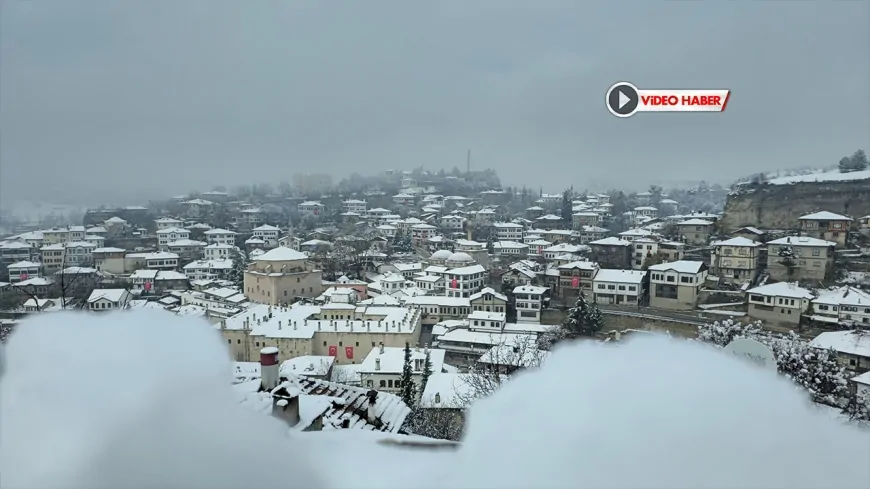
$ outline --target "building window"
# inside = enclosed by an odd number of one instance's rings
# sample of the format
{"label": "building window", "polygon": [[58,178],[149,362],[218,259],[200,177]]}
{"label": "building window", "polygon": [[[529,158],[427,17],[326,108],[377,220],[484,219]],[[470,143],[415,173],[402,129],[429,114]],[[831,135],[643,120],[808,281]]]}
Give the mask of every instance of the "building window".
{"label": "building window", "polygon": [[386,381],[384,380],[380,380],[379,385],[382,388],[386,387]]}

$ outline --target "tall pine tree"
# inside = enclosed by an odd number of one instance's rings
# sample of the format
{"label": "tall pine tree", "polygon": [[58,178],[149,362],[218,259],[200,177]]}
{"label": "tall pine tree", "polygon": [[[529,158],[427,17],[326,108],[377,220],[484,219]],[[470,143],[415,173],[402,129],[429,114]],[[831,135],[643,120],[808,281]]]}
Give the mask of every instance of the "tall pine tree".
{"label": "tall pine tree", "polygon": [[563,340],[573,340],[582,337],[589,337],[593,336],[603,328],[603,318],[600,310],[596,304],[588,302],[582,292],[576,301],[575,306],[568,310],[568,314],[559,327],[540,337],[539,347],[545,349],[549,349],[556,343]]}
{"label": "tall pine tree", "polygon": [[432,365],[430,355],[430,353],[427,348],[425,355],[424,365],[422,375],[420,389],[420,394],[422,395],[426,388],[429,379],[432,373]]}
{"label": "tall pine tree", "polygon": [[400,396],[407,406],[414,409],[416,405],[416,385],[413,378],[413,371],[411,359],[411,352],[410,343],[406,342],[404,353],[404,361],[402,374],[400,382]]}

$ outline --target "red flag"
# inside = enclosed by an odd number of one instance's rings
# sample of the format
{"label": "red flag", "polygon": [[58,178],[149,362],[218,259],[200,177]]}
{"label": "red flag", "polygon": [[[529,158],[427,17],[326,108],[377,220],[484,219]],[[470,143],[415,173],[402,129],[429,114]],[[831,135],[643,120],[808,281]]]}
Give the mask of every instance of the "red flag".
{"label": "red flag", "polygon": [[19,276],[21,281],[23,281],[27,280],[29,276],[28,273],[25,272],[21,272]]}
{"label": "red flag", "polygon": [[328,352],[329,356],[333,356],[333,357],[337,356],[337,346],[333,345],[332,345],[328,347]]}
{"label": "red flag", "polygon": [[455,278],[453,278],[451,283],[451,287],[454,288],[458,288],[458,280]]}
{"label": "red flag", "polygon": [[147,292],[151,290],[152,284],[150,281],[146,281],[144,284],[144,290]]}
{"label": "red flag", "polygon": [[572,287],[574,288],[578,288],[580,283],[580,280],[578,276],[574,276],[573,278],[572,276]]}
{"label": "red flag", "polygon": [[345,347],[346,357],[349,359],[353,359],[353,347],[351,346],[347,346],[349,347]]}

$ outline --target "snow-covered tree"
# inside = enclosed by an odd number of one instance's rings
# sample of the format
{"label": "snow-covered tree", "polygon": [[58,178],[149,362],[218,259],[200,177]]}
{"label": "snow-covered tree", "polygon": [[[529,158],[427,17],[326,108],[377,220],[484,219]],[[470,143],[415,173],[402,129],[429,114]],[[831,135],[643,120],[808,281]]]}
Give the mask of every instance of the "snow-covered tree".
{"label": "snow-covered tree", "polygon": [[562,323],[562,329],[564,330],[566,339],[574,339],[581,336],[592,336],[597,332],[601,330],[603,326],[603,320],[599,309],[596,304],[589,303],[581,291],[574,307],[570,309],[567,317]]}
{"label": "snow-covered tree", "polygon": [[848,395],[848,385],[844,369],[838,362],[836,351],[831,349],[825,350],[812,347],[792,331],[780,338],[765,336],[757,338],[771,348],[777,363],[778,371],[783,374],[808,391],[814,401],[831,406],[841,406]]}
{"label": "snow-covered tree", "polygon": [[494,245],[493,234],[494,234],[492,230],[491,230],[487,237],[486,247],[487,249],[488,254],[494,254],[495,250]]}
{"label": "snow-covered tree", "polygon": [[832,406],[842,406],[848,394],[848,385],[843,367],[838,364],[836,351],[813,348],[805,341],[793,332],[779,336],[764,331],[761,327],[761,321],[746,325],[730,320],[700,326],[698,338],[703,341],[721,347],[725,346],[735,339],[743,337],[756,340],[770,348],[776,361],[778,372],[793,380],[796,384],[807,390],[814,401]]}
{"label": "snow-covered tree", "polygon": [[393,245],[393,251],[400,253],[408,253],[413,252],[413,247],[410,234],[397,230],[393,238],[392,247]]}
{"label": "snow-covered tree", "polygon": [[761,333],[761,321],[750,324],[739,323],[731,319],[727,319],[722,321],[717,321],[703,325],[698,327],[698,339],[722,347],[724,347],[736,338],[745,337],[753,338]]}
{"label": "snow-covered tree", "polygon": [[850,420],[865,426],[870,426],[870,395],[865,391],[859,391],[849,396],[848,400],[843,409],[843,414],[847,416]]}
{"label": "snow-covered tree", "polygon": [[575,304],[575,306],[568,310],[568,314],[559,327],[541,335],[540,346],[543,348],[548,349],[558,342],[564,340],[572,340],[581,337],[589,337],[593,336],[603,328],[603,318],[597,305],[593,303],[589,303],[582,292],[581,292]]}
{"label": "snow-covered tree", "polygon": [[237,287],[242,288],[244,287],[244,273],[247,269],[250,262],[249,256],[238,248],[236,248],[231,252],[232,268],[230,271],[229,278]]}
{"label": "snow-covered tree", "polygon": [[419,394],[422,395],[426,388],[429,379],[432,373],[432,364],[430,356],[430,353],[427,348],[425,355],[423,370],[421,378],[420,390]]}
{"label": "snow-covered tree", "polygon": [[796,254],[791,246],[782,246],[779,250],[778,254],[780,258],[779,263],[786,268],[787,274],[789,281],[791,280],[795,270],[797,266]]}
{"label": "snow-covered tree", "polygon": [[410,343],[406,341],[406,345],[404,351],[404,359],[402,375],[400,381],[400,396],[404,403],[413,409],[417,406],[417,398],[416,385],[413,378],[412,357]]}

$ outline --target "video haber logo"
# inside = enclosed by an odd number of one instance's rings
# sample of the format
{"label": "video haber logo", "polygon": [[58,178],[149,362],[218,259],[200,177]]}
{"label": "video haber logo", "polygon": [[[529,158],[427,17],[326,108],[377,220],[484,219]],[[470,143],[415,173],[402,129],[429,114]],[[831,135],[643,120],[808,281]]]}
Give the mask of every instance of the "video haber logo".
{"label": "video haber logo", "polygon": [[721,112],[725,110],[730,96],[730,90],[725,89],[699,90],[642,90],[627,82],[619,82],[610,87],[606,96],[606,104],[609,111],[617,117],[628,117],[638,112]]}

